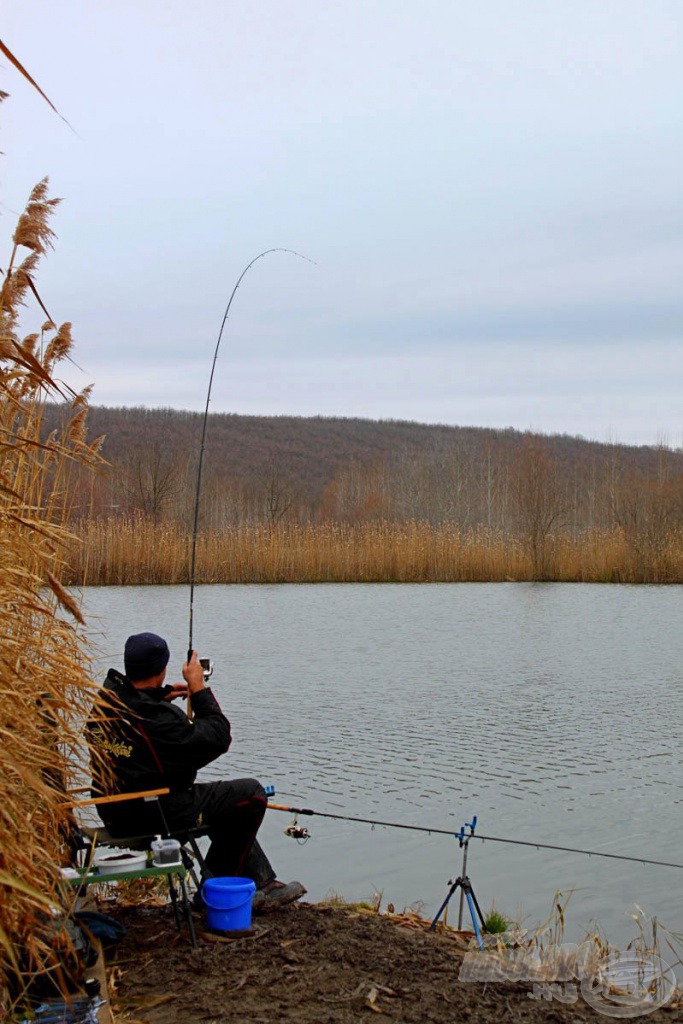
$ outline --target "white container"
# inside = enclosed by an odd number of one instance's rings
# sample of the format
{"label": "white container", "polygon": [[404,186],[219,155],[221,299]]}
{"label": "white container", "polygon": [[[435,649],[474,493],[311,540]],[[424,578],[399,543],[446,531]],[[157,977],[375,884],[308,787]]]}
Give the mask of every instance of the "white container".
{"label": "white container", "polygon": [[171,838],[163,839],[158,835],[151,844],[151,848],[154,866],[160,867],[181,866],[181,849],[179,841]]}
{"label": "white container", "polygon": [[99,873],[104,875],[129,871],[137,871],[147,868],[148,855],[146,851],[141,853],[135,852],[122,852],[105,855],[96,855],[94,862],[94,867]]}
{"label": "white container", "polygon": [[76,869],[69,867],[60,867],[59,870],[60,877],[65,880],[74,880],[79,878],[79,873]]}

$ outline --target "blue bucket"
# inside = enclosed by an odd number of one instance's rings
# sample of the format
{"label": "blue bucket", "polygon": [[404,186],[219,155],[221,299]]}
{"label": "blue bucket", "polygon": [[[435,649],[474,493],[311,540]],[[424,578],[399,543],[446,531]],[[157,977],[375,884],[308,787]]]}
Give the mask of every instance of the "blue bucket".
{"label": "blue bucket", "polygon": [[235,876],[206,879],[201,890],[202,897],[207,909],[207,927],[217,931],[233,931],[249,929],[251,925],[252,901],[256,886],[253,880],[243,877]]}

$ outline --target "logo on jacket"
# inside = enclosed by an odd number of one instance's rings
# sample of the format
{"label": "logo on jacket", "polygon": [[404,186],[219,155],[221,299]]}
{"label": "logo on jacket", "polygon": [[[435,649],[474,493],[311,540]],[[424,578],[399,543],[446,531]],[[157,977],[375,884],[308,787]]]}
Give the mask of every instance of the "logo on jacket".
{"label": "logo on jacket", "polygon": [[91,734],[92,743],[98,746],[111,755],[115,757],[130,757],[133,752],[133,746],[125,743],[109,739],[102,730],[93,730]]}

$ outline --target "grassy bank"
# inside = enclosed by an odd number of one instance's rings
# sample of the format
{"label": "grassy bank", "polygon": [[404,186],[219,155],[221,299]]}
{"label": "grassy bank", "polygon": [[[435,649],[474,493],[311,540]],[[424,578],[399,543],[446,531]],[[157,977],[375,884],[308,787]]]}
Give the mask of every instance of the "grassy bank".
{"label": "grassy bank", "polygon": [[[577,541],[563,534],[547,539],[541,552],[524,539],[484,530],[462,531],[452,524],[432,526],[426,523],[375,522],[352,525],[333,523],[316,524],[244,525],[220,532],[199,535],[196,580],[206,583],[428,582],[531,580],[634,583],[683,583],[683,532],[672,533],[655,545],[622,530],[586,533]],[[70,560],[71,572],[65,582],[76,584],[171,584],[188,582],[189,544],[188,533],[171,524],[156,525],[149,519],[95,520],[82,526],[82,543],[75,546]]]}

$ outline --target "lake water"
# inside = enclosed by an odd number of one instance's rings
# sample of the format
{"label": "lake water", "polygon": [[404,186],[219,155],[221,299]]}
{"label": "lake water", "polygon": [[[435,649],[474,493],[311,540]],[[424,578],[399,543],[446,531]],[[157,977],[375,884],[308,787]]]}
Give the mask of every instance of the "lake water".
{"label": "lake water", "polygon": [[[234,728],[231,751],[202,775],[255,776],[276,786],[277,801],[323,810],[455,830],[477,813],[481,833],[683,863],[681,840],[683,781],[680,756],[683,684],[683,588],[513,583],[503,584],[204,586],[195,595],[195,645],[216,664],[212,685]],[[683,871],[484,842],[470,844],[469,874],[484,910],[492,905],[531,926],[548,915],[554,891],[576,889],[568,908],[574,939],[595,918],[618,943],[633,935],[629,915],[637,904],[670,928],[683,932]],[[380,892],[398,908],[422,900],[425,914],[435,913],[462,858],[455,839],[314,818],[300,819],[314,835],[304,846],[282,835],[288,816],[271,811],[260,834],[280,877],[300,877],[314,900],[334,891],[353,901]],[[96,671],[122,666],[122,645],[128,634],[150,629],[167,637],[172,652],[169,679],[178,681],[187,641],[189,587],[109,588],[88,589],[84,603],[97,649]]]}

